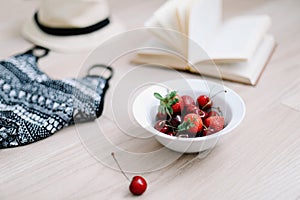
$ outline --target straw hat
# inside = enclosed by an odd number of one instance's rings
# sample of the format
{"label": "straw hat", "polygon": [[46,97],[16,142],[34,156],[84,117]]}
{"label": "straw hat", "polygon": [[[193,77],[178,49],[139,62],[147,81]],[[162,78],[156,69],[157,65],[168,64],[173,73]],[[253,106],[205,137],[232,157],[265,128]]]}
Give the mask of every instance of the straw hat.
{"label": "straw hat", "polygon": [[22,33],[24,37],[35,44],[48,48],[55,51],[66,52],[86,51],[94,49],[102,42],[110,37],[123,31],[124,29],[121,23],[111,16],[109,6],[106,0],[42,0],[39,8],[36,12],[23,26]]}

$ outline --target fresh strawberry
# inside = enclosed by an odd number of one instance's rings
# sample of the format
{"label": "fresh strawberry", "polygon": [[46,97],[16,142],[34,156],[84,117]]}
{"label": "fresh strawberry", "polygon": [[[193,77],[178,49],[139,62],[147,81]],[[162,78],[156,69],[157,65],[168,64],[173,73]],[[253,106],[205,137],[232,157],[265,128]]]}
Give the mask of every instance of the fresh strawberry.
{"label": "fresh strawberry", "polygon": [[158,112],[162,114],[166,114],[171,117],[174,114],[180,114],[181,110],[182,99],[181,98],[177,93],[176,91],[173,91],[169,93],[164,97],[163,97],[158,93],[154,93],[155,98],[156,98],[161,101],[158,109]]}
{"label": "fresh strawberry", "polygon": [[200,116],[194,113],[189,113],[184,117],[183,121],[178,127],[178,131],[188,131],[188,132],[196,135],[199,131],[200,132],[203,126],[203,124],[202,120]]}
{"label": "fresh strawberry", "polygon": [[181,112],[181,103],[179,100],[178,102],[174,104],[171,106],[173,111],[173,114],[180,114]]}
{"label": "fresh strawberry", "polygon": [[223,116],[211,116],[207,118],[204,121],[204,125],[208,128],[212,129],[216,132],[222,130],[224,127],[225,121]]}

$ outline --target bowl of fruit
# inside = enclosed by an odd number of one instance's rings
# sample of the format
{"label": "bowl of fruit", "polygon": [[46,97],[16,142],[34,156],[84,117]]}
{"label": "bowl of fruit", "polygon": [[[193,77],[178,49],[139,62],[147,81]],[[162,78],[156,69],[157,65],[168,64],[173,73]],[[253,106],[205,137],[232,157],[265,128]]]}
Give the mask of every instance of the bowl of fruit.
{"label": "bowl of fruit", "polygon": [[170,149],[178,152],[187,153],[192,153],[199,152],[213,148],[220,137],[230,132],[238,126],[244,118],[245,112],[245,104],[241,97],[231,89],[221,84],[204,80],[194,79],[177,79],[148,87],[137,95],[133,104],[133,115],[138,124],[155,137],[161,144]]}

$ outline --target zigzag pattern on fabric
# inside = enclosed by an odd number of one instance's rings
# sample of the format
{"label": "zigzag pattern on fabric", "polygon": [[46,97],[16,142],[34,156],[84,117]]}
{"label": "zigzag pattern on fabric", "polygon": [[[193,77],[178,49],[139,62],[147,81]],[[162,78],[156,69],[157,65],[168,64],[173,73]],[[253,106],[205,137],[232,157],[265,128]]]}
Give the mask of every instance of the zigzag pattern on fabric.
{"label": "zigzag pattern on fabric", "polygon": [[38,69],[37,62],[38,58],[31,53],[27,53],[16,55],[0,62],[0,148],[14,147],[24,145],[41,140],[52,135],[59,130],[76,122],[82,122],[94,120],[101,115],[103,108],[103,99],[105,92],[108,87],[108,81],[104,78],[100,76],[88,76],[81,78],[75,79],[53,80]]}

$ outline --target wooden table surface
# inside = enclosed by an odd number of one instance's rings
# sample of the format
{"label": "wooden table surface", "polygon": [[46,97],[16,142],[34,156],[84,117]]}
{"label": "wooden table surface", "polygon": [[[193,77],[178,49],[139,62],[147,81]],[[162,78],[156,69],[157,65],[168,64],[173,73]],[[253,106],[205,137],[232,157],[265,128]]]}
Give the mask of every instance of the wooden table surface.
{"label": "wooden table surface", "polygon": [[[215,148],[208,154],[190,154],[182,155],[171,152],[158,154],[145,161],[142,156],[135,160],[130,157],[119,157],[121,165],[129,171],[128,176],[139,174],[148,180],[148,190],[138,199],[282,199],[300,199],[300,193],[300,72],[300,0],[224,0],[224,18],[244,14],[267,14],[271,16],[273,24],[270,32],[275,36],[278,46],[269,64],[255,87],[231,82],[224,82],[225,85],[235,90],[245,101],[247,111],[244,121],[231,133],[221,138]],[[134,199],[128,190],[128,182],[115,167],[108,148],[103,148],[95,143],[92,127],[100,125],[105,137],[116,146],[131,153],[148,153],[163,148],[152,138],[137,140],[129,134],[118,135],[119,127],[113,121],[112,105],[114,98],[121,97],[114,89],[119,87],[126,74],[133,69],[126,56],[115,63],[115,76],[110,82],[111,88],[108,92],[103,116],[95,122],[69,127],[42,141],[23,147],[0,150],[0,199]],[[9,1],[1,1],[0,11],[0,59],[26,50],[32,45],[23,39],[19,31],[25,19],[31,16],[37,6],[38,0],[13,0]],[[143,1],[139,0],[111,0],[110,4],[113,13],[122,20],[127,29],[141,27],[143,23],[164,1],[160,0]],[[82,65],[88,57],[87,53],[66,54],[51,52],[49,56],[39,62],[41,69],[54,78],[77,77]],[[155,76],[159,73],[167,76],[174,72],[149,68],[140,74],[142,78],[150,73]],[[184,78],[197,76],[183,73]],[[153,169],[147,168],[148,164],[153,164]]]}

